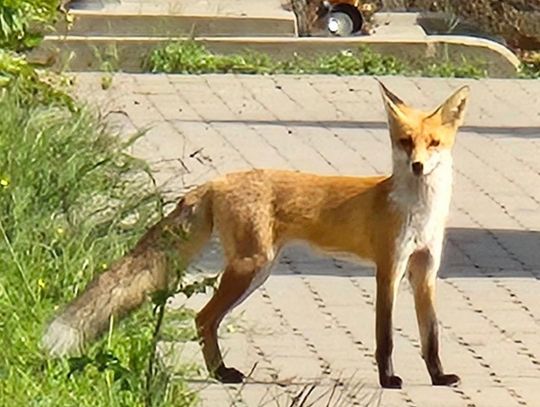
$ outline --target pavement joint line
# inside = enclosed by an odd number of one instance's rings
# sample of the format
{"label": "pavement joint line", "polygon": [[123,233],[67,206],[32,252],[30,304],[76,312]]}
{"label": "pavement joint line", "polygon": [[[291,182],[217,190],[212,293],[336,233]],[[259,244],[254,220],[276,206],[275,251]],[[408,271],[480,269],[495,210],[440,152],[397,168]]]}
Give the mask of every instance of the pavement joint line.
{"label": "pavement joint line", "polygon": [[[521,301],[516,293],[512,289],[508,287],[499,279],[494,277],[492,273],[488,270],[484,270],[480,267],[476,267],[477,271],[484,275],[487,278],[497,287],[504,290],[508,296],[511,302],[520,307],[529,317],[536,325],[540,326],[540,320],[536,318],[529,308]],[[451,244],[465,257],[473,264],[474,264],[472,257],[464,250],[459,243],[453,239],[448,239]],[[532,363],[536,365],[540,365],[540,360],[536,358],[532,358]],[[505,330],[501,329],[500,328],[501,333],[506,334]],[[449,279],[440,278],[441,281],[446,281]],[[503,271],[499,267],[496,271]],[[532,271],[531,274],[535,277]],[[513,339],[510,336],[509,339]]]}
{"label": "pavement joint line", "polygon": [[[469,309],[477,314],[500,333],[506,340],[515,345],[515,341],[501,327],[485,314],[483,310],[475,307],[474,306],[470,297],[454,282],[447,279],[443,282],[450,286],[462,296]],[[505,384],[503,377],[497,374],[491,365],[478,351],[474,351],[475,358],[481,366],[489,371],[489,375],[495,383],[502,385],[511,396],[521,405],[527,405],[527,404],[521,395],[513,388]],[[538,361],[536,357],[532,358],[527,355],[521,355],[522,356],[526,356],[531,363],[532,363],[536,370],[540,370],[540,366],[533,363],[533,360]],[[463,336],[455,335],[460,338],[461,338],[467,349],[472,349]],[[440,322],[444,328],[453,331],[451,326],[440,321]],[[523,346],[522,349],[529,350]],[[520,352],[515,354],[520,356]]]}
{"label": "pavement joint line", "polygon": [[[505,385],[501,377],[492,369],[490,364],[486,361],[484,357],[478,353],[475,349],[471,347],[468,341],[466,341],[464,337],[460,335],[456,335],[457,341],[460,345],[466,348],[466,349],[479,364],[483,368],[487,370],[490,378],[495,385],[502,386],[509,395],[520,405],[528,405],[521,395],[514,389]],[[452,330],[451,326],[447,325],[441,325],[448,330]]]}
{"label": "pavement joint line", "polygon": [[[255,350],[257,354],[266,364],[265,368],[271,371],[270,375],[276,384],[281,385],[278,374],[279,372],[261,346],[257,344],[255,339],[253,335],[248,332],[247,331],[246,335],[246,340],[251,347]],[[292,398],[294,397],[294,391],[290,386],[284,385],[283,387],[285,394]],[[263,304],[271,307],[271,304],[263,300]],[[256,366],[254,366],[252,371],[256,371]],[[293,384],[291,381],[287,384]],[[261,399],[260,404],[264,401]]]}
{"label": "pavement joint line", "polygon": [[[492,170],[511,184],[514,185],[529,198],[532,200],[540,207],[540,200],[531,195],[528,190],[523,187],[522,185],[517,183],[506,175],[506,173],[490,163],[464,144],[462,144],[462,148],[470,153],[476,159]],[[512,153],[512,157],[521,164],[528,169],[532,170],[531,166],[523,160],[513,154]],[[502,150],[501,145],[491,138],[485,137],[489,142],[497,146],[498,150]],[[519,225],[526,230],[531,230],[523,224]],[[499,203],[502,209],[506,209],[503,204]],[[490,198],[495,202],[497,202],[494,197]],[[540,175],[540,170],[535,172]],[[481,135],[478,136],[482,137]]]}
{"label": "pavement joint line", "polygon": [[[313,150],[314,150],[316,154],[320,156],[337,174],[340,174],[341,172],[338,167],[333,164],[330,160],[328,160],[320,150],[314,146],[310,140],[305,140],[304,137],[301,137],[302,142],[307,146]],[[287,92],[286,86],[280,85],[279,86],[274,76],[272,79],[276,87],[280,86],[280,89],[288,99],[298,107],[302,109],[302,105]],[[319,123],[320,127],[326,129],[329,133],[333,133],[331,129],[323,123],[317,120],[316,123]],[[308,83],[309,87],[311,85]]]}
{"label": "pavement joint line", "polygon": [[302,340],[308,351],[312,353],[317,360],[323,376],[328,375],[328,371],[327,369],[330,364],[319,354],[315,346],[312,341],[301,332],[301,330],[293,326],[291,322],[287,319],[283,312],[278,306],[274,304],[269,293],[264,287],[261,287],[263,300],[270,306],[271,306],[275,313],[279,317],[281,325],[290,327],[293,334]]}
{"label": "pavement joint line", "polygon": [[[291,260],[289,266],[294,275],[298,275],[303,283],[310,292],[319,312],[329,318],[334,326],[342,330],[352,343],[353,346],[357,348],[362,353],[363,357],[371,361],[372,368],[372,372],[376,374],[377,370],[373,355],[369,353],[369,348],[360,340],[355,340],[353,335],[346,325],[340,322],[337,316],[327,309],[326,305],[316,289],[312,286],[295,264]],[[401,393],[405,394],[404,400],[410,398],[405,390],[402,389]]]}
{"label": "pavement joint line", "polygon": [[487,197],[491,201],[501,209],[504,214],[518,225],[521,229],[525,230],[529,230],[522,222],[509,212],[507,208],[493,196],[493,195],[480,185],[478,183],[473,177],[468,175],[464,172],[458,168],[455,168],[454,170],[456,174],[460,177],[464,179],[475,187],[479,191]]}
{"label": "pavement joint line", "polygon": [[[410,296],[406,294],[397,316],[400,323],[393,336],[400,351],[395,355],[399,370],[412,366],[406,381],[407,396],[392,391],[380,390],[381,406],[443,405],[467,407],[536,405],[540,374],[540,348],[536,339],[540,327],[539,306],[535,296],[540,280],[540,257],[535,245],[540,231],[539,203],[540,167],[534,158],[540,147],[539,85],[535,81],[440,79],[386,77],[387,84],[417,107],[429,105],[460,85],[469,84],[473,93],[468,118],[456,145],[456,184],[452,205],[443,266],[438,283],[445,307],[440,309],[442,339],[453,353],[446,355],[450,368],[461,373],[463,385],[453,390],[430,387],[418,353],[419,345],[414,319],[406,318],[414,309]],[[389,173],[387,130],[375,82],[369,77],[279,76],[275,78],[237,75],[136,75],[117,74],[109,91],[100,88],[100,74],[81,74],[77,85],[101,106],[108,100],[131,115],[120,123],[124,132],[156,126],[132,153],[148,161],[159,182],[174,177],[180,180],[183,167],[173,158],[192,144],[198,149],[203,148],[210,161],[187,158],[183,164],[193,173],[186,174],[186,182],[208,178],[211,171],[221,174],[249,167],[243,156],[228,143],[226,138],[257,165],[259,153],[265,165],[322,173],[355,174]],[[271,333],[259,332],[259,310],[250,310],[241,319],[246,328],[227,338],[231,361],[240,358],[244,370],[258,361],[260,370],[253,375],[254,379],[272,377],[269,360],[279,380],[291,376],[297,380],[287,383],[288,393],[271,380],[248,384],[241,388],[237,405],[249,405],[261,399],[266,390],[285,398],[296,393],[295,387],[316,382],[322,392],[340,372],[358,372],[371,389],[378,389],[374,366],[372,335],[356,324],[357,317],[368,318],[373,310],[374,282],[368,270],[358,269],[340,259],[328,259],[294,248],[286,253],[290,266],[280,261],[276,276],[254,298]],[[204,407],[221,407],[240,390],[213,384],[201,391]],[[218,265],[213,251],[203,257],[203,263],[212,269]],[[352,384],[346,384],[339,393],[354,392]],[[507,96],[513,103],[507,103],[494,95]],[[320,373],[326,365],[333,369],[326,375]],[[275,305],[283,318],[274,312]]]}
{"label": "pavement joint line", "polygon": [[[375,308],[375,300],[372,294],[358,283],[358,281],[349,273],[344,274],[348,277],[353,286],[361,292],[362,299],[369,305]],[[421,348],[419,342],[406,333],[399,325],[394,322],[394,329],[397,334],[403,338],[415,349],[420,350]],[[467,406],[472,407],[476,407],[476,404],[472,402],[471,396],[466,393],[464,389],[452,386],[448,389],[456,394],[460,397],[460,398],[468,403]],[[411,397],[408,397],[404,400],[407,404],[412,406],[416,405]],[[438,322],[440,326],[445,327],[439,318]]]}
{"label": "pavement joint line", "polygon": [[[329,128],[328,128],[334,135],[338,139],[348,148],[354,151],[361,159],[363,161],[369,166],[377,173],[381,173],[383,172],[380,168],[375,165],[363,154],[356,148],[344,140],[337,132],[333,131]],[[339,108],[332,100],[327,101],[332,105],[333,105],[337,112],[340,112],[341,115],[351,120],[355,119],[341,110]],[[314,85],[310,82],[307,83],[322,97],[324,96],[317,87],[313,86]],[[373,134],[371,133],[369,128],[365,128],[366,132],[370,134],[373,138]]]}
{"label": "pavement joint line", "polygon": [[[330,316],[332,321],[335,326],[343,330],[342,326],[337,322],[337,318],[329,311],[324,312],[322,308],[324,308],[324,301],[321,308],[321,304],[322,299],[318,296],[313,295],[315,292],[298,270],[293,261],[284,256],[282,262],[287,265],[293,274],[299,275],[303,283],[311,293],[316,306],[322,314]],[[319,355],[318,358],[321,362],[321,366],[323,370],[323,375],[331,377],[334,371],[330,368],[332,364]],[[313,353],[318,355],[317,346],[312,342],[303,334],[300,334],[306,343],[311,343],[308,347]],[[351,400],[353,406],[360,405],[358,400],[356,400],[356,395],[347,393],[345,397]],[[361,343],[359,344],[353,341],[353,343],[363,354],[365,357],[368,349]],[[340,381],[343,380],[338,377],[332,379]],[[406,393],[405,389],[400,391],[401,392]],[[372,367],[373,365],[373,358],[369,358],[372,360]],[[376,373],[376,368],[372,370]],[[350,335],[346,336],[351,339]]]}
{"label": "pavement joint line", "polygon": [[[513,153],[511,153],[512,158],[513,158],[525,167],[530,170],[535,174],[540,176],[540,170],[538,170],[533,167],[526,161],[517,155]],[[501,152],[506,152],[502,146],[500,145],[500,141],[494,138],[488,137],[487,136],[487,140],[492,143],[496,145]],[[532,196],[528,191],[523,188],[521,189],[528,194],[528,196],[532,198],[536,202],[540,205],[540,201]],[[540,145],[535,144],[531,144],[538,150],[540,155]]]}
{"label": "pavement joint line", "polygon": [[[272,362],[261,347],[256,343],[255,339],[251,335],[247,334],[247,339],[250,344],[256,349],[260,357],[264,359],[273,371],[276,372],[276,379],[278,370],[274,367]],[[273,310],[275,309],[273,303],[264,297],[268,294],[264,292],[264,287],[261,287],[261,293],[263,300],[263,304],[267,306]],[[294,390],[290,388],[290,386],[282,384],[283,380],[279,379],[276,383],[283,386],[286,394],[294,397]],[[297,384],[305,384],[300,382],[296,382],[290,378],[283,381],[290,385]],[[279,317],[281,326],[286,326],[286,320]]]}
{"label": "pavement joint line", "polygon": [[[458,395],[462,399],[468,403],[467,406],[472,407],[476,407],[476,404],[472,400],[471,396],[466,393],[464,389],[457,387],[449,387],[450,390]],[[397,333],[409,342],[410,342],[413,347],[420,351],[421,347],[419,343],[416,339],[405,333],[403,329],[398,326],[393,327]],[[359,285],[357,281],[352,280],[354,286],[358,288],[362,293],[364,299],[370,298],[369,303],[374,305],[374,299],[368,291],[364,288]],[[438,323],[442,327],[447,331],[451,331],[451,327],[444,325],[439,317]]]}
{"label": "pavement joint line", "polygon": [[[166,160],[166,162],[179,162],[182,168],[180,172],[181,184],[186,187],[186,183],[184,179],[185,174],[190,172],[188,168],[184,162],[186,155],[185,147],[188,141],[184,139],[182,157]],[[147,94],[142,94],[143,98],[152,106],[161,117],[164,122],[169,122],[165,118],[163,114],[156,104],[149,98]],[[177,176],[173,176],[175,180]]]}
{"label": "pavement joint line", "polygon": [[514,99],[503,98],[490,87],[487,87],[487,91],[491,94],[494,99],[497,99],[498,102],[502,104],[508,104],[514,109],[526,116],[527,116],[531,113],[529,111],[523,110],[523,104],[521,103],[517,103],[517,104],[512,100]]}
{"label": "pavement joint line", "polygon": [[[280,125],[280,121],[276,115],[261,101],[253,91],[253,90],[246,86],[245,82],[241,82],[244,89],[248,91],[253,100],[266,111],[267,111],[274,120],[276,122]],[[291,167],[295,169],[299,169],[295,165],[295,163],[290,160],[284,155],[281,152],[279,148],[266,137],[260,133],[260,131],[255,128],[254,129],[271,147],[275,152],[287,162],[288,162]],[[284,126],[288,133],[288,134],[292,134],[291,126]]]}
{"label": "pavement joint line", "polygon": [[[196,107],[191,105],[188,99],[184,98],[180,93],[174,83],[171,82],[170,76],[167,76],[168,80],[169,86],[173,87],[177,96],[187,104],[191,106],[193,110],[199,117],[201,122],[205,123],[212,127],[215,132],[220,135],[220,136],[249,166],[253,167],[253,163],[246,159],[246,157],[242,154],[238,148],[225,137],[221,133],[218,129],[213,127],[211,123],[203,117]],[[218,171],[216,167],[216,171]]]}
{"label": "pavement joint line", "polygon": [[[286,162],[288,162],[287,158],[283,155],[279,149],[273,144],[262,134],[260,132],[254,125],[247,125],[251,129],[271,148]],[[214,93],[219,100],[223,103],[234,116],[240,118],[231,108],[228,102],[220,95],[214,91]],[[266,111],[271,112],[257,100],[255,99],[255,95],[250,92],[252,100],[260,104]],[[208,82],[207,78],[205,78],[205,82],[209,87],[210,85]],[[245,87],[243,83],[242,86],[243,88],[249,90]]]}
{"label": "pavement joint line", "polygon": [[[485,231],[502,251],[504,251],[506,255],[520,266],[522,270],[528,272],[533,277],[540,280],[540,271],[536,272],[519,258],[516,254],[505,246],[500,240],[489,228],[485,228],[476,218],[472,216],[470,212],[461,206],[456,204],[454,204],[457,209],[464,214],[480,229]],[[482,269],[466,251],[460,245],[456,240],[453,240],[454,245],[459,248],[461,248],[462,254],[466,256],[474,265],[476,269],[481,271]],[[481,191],[483,190],[480,188],[478,189]],[[474,184],[474,182],[473,185],[478,186]]]}
{"label": "pavement joint line", "polygon": [[[540,320],[535,317],[528,306],[525,305],[519,298],[515,291],[505,285],[500,279],[496,278],[492,278],[492,282],[499,288],[503,289],[507,294],[510,298],[512,303],[520,307],[525,313],[536,325],[540,327]],[[536,365],[540,365],[540,360],[537,358],[533,358],[532,362]]]}

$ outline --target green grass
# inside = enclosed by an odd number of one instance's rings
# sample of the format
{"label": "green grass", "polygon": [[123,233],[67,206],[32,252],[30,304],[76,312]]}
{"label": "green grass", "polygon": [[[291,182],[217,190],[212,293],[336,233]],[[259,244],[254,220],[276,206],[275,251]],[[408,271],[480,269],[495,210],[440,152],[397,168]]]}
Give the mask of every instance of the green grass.
{"label": "green grass", "polygon": [[368,48],[362,48],[356,53],[345,51],[313,58],[305,58],[296,56],[287,60],[277,60],[266,54],[252,53],[225,55],[211,53],[203,46],[193,41],[182,41],[170,43],[153,51],[146,64],[146,69],[151,72],[179,73],[186,74],[221,73],[266,74],[324,74],[347,75],[399,75],[422,76],[461,77],[481,78],[487,76],[487,70],[479,63],[474,63],[465,60],[460,64],[454,64],[448,61],[433,61],[427,60],[421,69],[415,68],[395,57],[382,55],[375,52]]}
{"label": "green grass", "polygon": [[68,102],[68,97],[45,84],[20,61],[16,62],[24,74],[1,70],[0,109],[0,349],[0,406],[136,406],[159,405],[190,406],[195,398],[182,381],[173,381],[159,369],[147,376],[148,362],[152,354],[155,324],[151,304],[144,307],[118,329],[91,347],[83,358],[68,360],[50,360],[40,348],[39,342],[45,326],[57,310],[84,288],[89,279],[130,248],[146,227],[160,217],[162,202],[144,163],[123,154],[125,145],[85,108]]}
{"label": "green grass", "polygon": [[522,65],[519,73],[519,77],[526,79],[540,79],[540,51],[536,51],[534,52],[530,52],[526,55],[522,56]]}
{"label": "green grass", "polygon": [[0,48],[4,48],[16,50],[22,50],[34,47],[40,42],[42,36],[40,31],[44,27],[52,23],[57,14],[56,10],[60,0],[3,0],[0,4]]}
{"label": "green grass", "polygon": [[52,106],[62,106],[67,107],[71,110],[77,109],[72,100],[62,89],[65,84],[64,77],[50,74],[44,71],[40,72],[36,71],[26,60],[24,56],[11,51],[0,49],[0,89],[16,90],[13,94],[21,104],[28,105],[42,104]]}

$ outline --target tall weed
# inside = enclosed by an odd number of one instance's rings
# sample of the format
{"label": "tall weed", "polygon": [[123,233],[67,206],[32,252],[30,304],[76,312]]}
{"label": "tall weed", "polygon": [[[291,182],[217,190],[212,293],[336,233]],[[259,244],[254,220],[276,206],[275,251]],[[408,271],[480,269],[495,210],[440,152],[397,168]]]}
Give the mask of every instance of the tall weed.
{"label": "tall weed", "polygon": [[59,4],[59,0],[3,0],[0,4],[0,48],[5,48],[19,51],[34,47],[38,44],[41,38],[40,30],[53,21],[56,15],[56,11]]}
{"label": "tall weed", "polygon": [[[108,264],[131,247],[146,227],[160,216],[162,204],[145,164],[124,154],[124,144],[84,107],[70,110],[57,101],[51,104],[43,94],[31,100],[20,94],[30,87],[24,75],[13,78],[3,90],[0,99],[0,346],[0,406],[135,406],[152,405],[190,405],[195,398],[182,382],[171,382],[165,372],[148,386],[148,360],[154,356],[154,325],[151,304],[145,307],[122,325],[122,329],[94,345],[82,358],[67,360],[50,360],[38,346],[45,325],[61,304],[65,304],[81,291],[93,275],[104,270]],[[161,387],[159,392],[155,390],[157,381]]]}

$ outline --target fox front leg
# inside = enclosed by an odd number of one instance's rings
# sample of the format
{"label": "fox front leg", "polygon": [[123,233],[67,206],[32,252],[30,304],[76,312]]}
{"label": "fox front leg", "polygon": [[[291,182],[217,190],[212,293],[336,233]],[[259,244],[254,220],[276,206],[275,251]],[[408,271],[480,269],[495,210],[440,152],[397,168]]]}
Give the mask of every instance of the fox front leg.
{"label": "fox front leg", "polygon": [[377,265],[377,272],[376,281],[377,285],[376,306],[376,359],[378,367],[380,385],[384,388],[389,388],[400,389],[402,386],[402,379],[394,373],[392,358],[393,344],[393,326],[392,321],[393,307],[396,296],[398,286],[402,276],[404,267],[400,263],[399,267],[384,262]]}
{"label": "fox front leg", "polygon": [[439,355],[439,346],[438,323],[435,308],[435,298],[436,276],[440,261],[440,251],[435,248],[432,253],[428,249],[415,252],[410,259],[408,272],[410,281],[414,294],[415,306],[422,347],[422,355],[431,378],[433,385],[438,385],[451,386],[459,384],[460,380],[459,376],[452,374],[445,374],[442,365]]}

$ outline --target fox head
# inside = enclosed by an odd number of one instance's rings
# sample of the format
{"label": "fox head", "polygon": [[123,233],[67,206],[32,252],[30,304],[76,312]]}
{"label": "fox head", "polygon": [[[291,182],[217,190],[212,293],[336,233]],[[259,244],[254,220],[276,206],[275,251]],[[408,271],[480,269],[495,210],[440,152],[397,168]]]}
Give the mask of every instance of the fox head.
{"label": "fox head", "polygon": [[451,163],[451,151],[457,131],[463,121],[469,90],[467,86],[461,87],[437,108],[431,112],[425,112],[414,109],[408,106],[398,97],[389,91],[383,84],[379,82],[388,119],[389,129],[392,143],[394,172],[406,172],[417,177],[428,175],[442,163]]}

